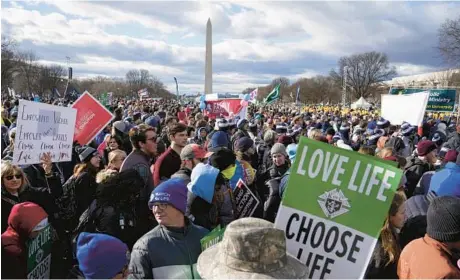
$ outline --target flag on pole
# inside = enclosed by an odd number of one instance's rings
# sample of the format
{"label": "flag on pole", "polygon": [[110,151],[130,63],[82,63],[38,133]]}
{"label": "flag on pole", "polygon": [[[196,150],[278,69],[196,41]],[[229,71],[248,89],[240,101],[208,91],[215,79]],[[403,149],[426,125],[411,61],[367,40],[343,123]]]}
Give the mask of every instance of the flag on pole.
{"label": "flag on pole", "polygon": [[264,103],[267,104],[271,104],[278,100],[280,97],[280,85],[282,84],[278,84],[267,96],[264,100]]}
{"label": "flag on pole", "polygon": [[300,86],[301,85],[298,85],[297,89],[296,98],[296,102],[295,100],[296,104],[299,103],[300,99],[299,101]]}
{"label": "flag on pole", "polygon": [[178,82],[176,77],[174,77],[175,82],[176,86],[176,95],[177,99],[179,99],[179,95]]}
{"label": "flag on pole", "polygon": [[256,100],[258,92],[258,88],[257,88],[253,90],[250,94],[249,102],[253,103],[255,104],[257,100]]}
{"label": "flag on pole", "polygon": [[56,95],[59,96],[60,99],[61,95],[58,90],[57,88],[53,88],[53,92],[52,90],[53,94],[53,98],[55,94]]}

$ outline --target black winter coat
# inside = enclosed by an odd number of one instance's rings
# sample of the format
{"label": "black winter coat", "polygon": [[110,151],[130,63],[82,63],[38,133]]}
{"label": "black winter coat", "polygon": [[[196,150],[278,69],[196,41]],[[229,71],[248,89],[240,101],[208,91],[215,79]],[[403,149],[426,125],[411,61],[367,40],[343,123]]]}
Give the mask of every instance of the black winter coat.
{"label": "black winter coat", "polygon": [[219,216],[217,207],[214,205],[209,203],[200,197],[196,195],[189,191],[188,190],[187,199],[186,216],[196,225],[201,226],[209,230],[214,229],[219,223],[218,218]]}
{"label": "black winter coat", "polygon": [[75,197],[77,206],[76,215],[74,216],[78,217],[87,209],[93,200],[94,200],[97,186],[95,175],[87,171],[85,171],[76,176],[72,176],[66,184],[68,184],[75,189]]}
{"label": "black winter coat", "polygon": [[135,169],[130,169],[125,171],[121,172],[98,186],[95,195],[96,199],[92,202],[89,208],[83,214],[80,218],[80,223],[77,229],[78,233],[83,231],[105,233],[118,238],[128,245],[131,250],[135,242],[147,232],[152,229],[147,226],[151,223],[139,214],[138,203],[136,203],[139,198],[141,190],[144,186],[144,181]]}
{"label": "black winter coat", "polygon": [[410,198],[404,203],[405,211],[405,222],[401,230],[400,234],[400,238],[401,248],[403,248],[410,242],[414,240],[422,237],[426,235],[427,221],[427,217],[426,217],[428,209],[430,203],[436,196],[435,192],[430,192],[426,195],[416,195]]}
{"label": "black winter coat", "polygon": [[407,158],[407,162],[404,169],[407,180],[405,192],[407,197],[410,198],[413,194],[416,187],[420,179],[424,173],[430,171],[434,171],[435,167],[427,162],[423,161],[416,156],[412,156]]}
{"label": "black winter coat", "polygon": [[[27,177],[28,181],[32,187],[38,186],[36,187],[40,188],[40,186],[46,186],[46,181],[45,171],[41,165],[39,164],[33,164],[22,168]],[[61,172],[61,171],[58,166],[54,163],[52,165],[52,172],[58,176],[61,184],[65,183],[64,177]]]}
{"label": "black winter coat", "polygon": [[264,209],[263,218],[269,221],[274,222],[276,217],[281,200],[279,189],[280,184],[282,176],[289,170],[290,166],[287,161],[283,166],[277,166],[273,165],[263,174],[257,179],[257,188],[259,195],[264,203]]}
{"label": "black winter coat", "polygon": [[386,266],[388,260],[388,256],[384,252],[382,246],[381,240],[379,238],[375,248],[371,257],[370,263],[368,265],[366,273],[364,279],[399,279],[397,273],[397,262],[392,262]]}

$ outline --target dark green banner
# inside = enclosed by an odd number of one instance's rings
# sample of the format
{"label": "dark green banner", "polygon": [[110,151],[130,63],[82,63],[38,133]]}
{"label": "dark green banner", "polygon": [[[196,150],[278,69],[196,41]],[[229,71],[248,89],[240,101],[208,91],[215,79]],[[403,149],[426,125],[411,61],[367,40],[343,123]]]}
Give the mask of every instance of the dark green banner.
{"label": "dark green banner", "polygon": [[456,89],[430,89],[410,88],[406,89],[396,88],[390,88],[390,94],[411,94],[421,92],[428,91],[430,94],[426,110],[430,111],[453,112],[454,111],[456,96]]}

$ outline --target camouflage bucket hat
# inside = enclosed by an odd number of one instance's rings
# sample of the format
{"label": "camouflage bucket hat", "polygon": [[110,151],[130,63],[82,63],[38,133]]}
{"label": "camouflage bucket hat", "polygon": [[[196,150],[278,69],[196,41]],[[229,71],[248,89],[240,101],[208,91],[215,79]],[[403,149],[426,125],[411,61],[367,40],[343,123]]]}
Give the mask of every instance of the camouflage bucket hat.
{"label": "camouflage bucket hat", "polygon": [[308,271],[307,267],[292,256],[287,255],[286,250],[286,243],[284,231],[274,228],[274,224],[261,219],[253,218],[243,218],[230,223],[227,227],[224,234],[223,240],[219,243],[204,251],[199,257],[197,264],[198,274],[204,279],[265,279],[269,278],[278,279],[307,279],[308,275]]}

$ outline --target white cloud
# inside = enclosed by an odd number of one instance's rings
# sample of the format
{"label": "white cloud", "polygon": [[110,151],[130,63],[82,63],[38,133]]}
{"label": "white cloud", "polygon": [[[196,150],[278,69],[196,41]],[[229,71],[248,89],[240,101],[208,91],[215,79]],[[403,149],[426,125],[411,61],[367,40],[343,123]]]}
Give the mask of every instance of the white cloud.
{"label": "white cloud", "polygon": [[[80,17],[93,19],[95,24],[100,26],[111,25],[118,25],[126,23],[137,23],[147,28],[156,30],[162,33],[171,33],[184,30],[185,29],[162,21],[150,16],[146,16],[139,14],[135,14],[118,10],[105,5],[100,5],[96,2],[64,1],[52,1],[48,3],[53,5],[63,13]],[[149,3],[143,2],[144,5]]]}
{"label": "white cloud", "polygon": [[[186,73],[178,68],[144,62],[127,61],[117,60],[111,57],[92,56],[83,54],[79,56],[85,62],[79,63],[72,63],[72,66],[77,69],[89,69],[89,72],[85,74],[87,74],[104,72],[109,70],[109,72],[118,77],[124,77],[125,73],[132,69],[144,69],[149,70],[150,73],[156,76],[175,75],[181,75]],[[55,63],[55,62],[43,60],[40,60],[39,63],[47,64],[47,65]],[[64,62],[59,64],[64,65]]]}
{"label": "white cloud", "polygon": [[[94,2],[46,1],[48,6],[57,8],[57,12],[44,13],[34,10],[37,4],[32,5],[13,2],[2,9],[2,22],[7,30],[18,42],[31,41],[37,48],[39,57],[41,48],[49,53],[55,48],[68,49],[81,61],[75,67],[84,70],[84,75],[94,75],[105,74],[123,77],[127,70],[134,68],[146,68],[156,75],[168,79],[174,74],[184,81],[180,86],[183,90],[203,91],[204,42],[193,42],[204,33],[207,18],[211,17],[213,25],[213,59],[216,66],[225,65],[226,71],[215,68],[213,89],[220,92],[239,92],[248,87],[258,86],[253,82],[269,81],[279,76],[286,76],[293,82],[298,79],[324,73],[341,56],[364,51],[387,51],[401,76],[430,72],[437,70],[434,55],[435,35],[437,27],[447,18],[456,18],[460,12],[460,4],[452,2],[424,2],[420,3],[400,2],[266,2],[262,1],[240,2],[216,2],[208,1],[186,2]],[[142,26],[153,32],[133,36],[125,29],[133,24]],[[258,64],[287,69],[285,75],[274,69],[252,66]],[[124,35],[117,35],[109,32],[115,28],[124,28]],[[54,62],[48,57],[43,57],[46,62]],[[288,69],[293,64],[293,70]]]}
{"label": "white cloud", "polygon": [[434,72],[439,71],[439,68],[428,66],[422,65],[418,65],[407,63],[394,63],[393,66],[395,66],[398,74],[398,76],[408,76],[421,74]]}
{"label": "white cloud", "polygon": [[191,32],[189,33],[188,33],[181,37],[182,39],[195,37],[196,36],[195,33]]}

